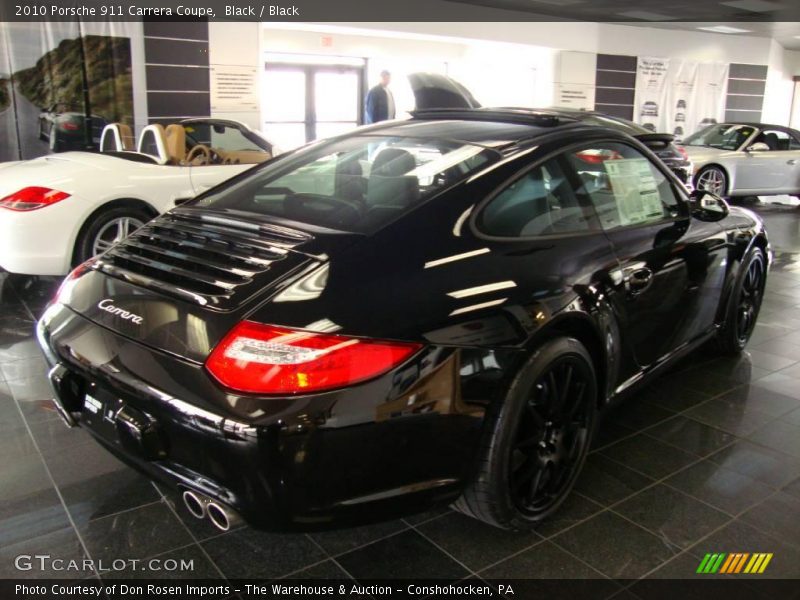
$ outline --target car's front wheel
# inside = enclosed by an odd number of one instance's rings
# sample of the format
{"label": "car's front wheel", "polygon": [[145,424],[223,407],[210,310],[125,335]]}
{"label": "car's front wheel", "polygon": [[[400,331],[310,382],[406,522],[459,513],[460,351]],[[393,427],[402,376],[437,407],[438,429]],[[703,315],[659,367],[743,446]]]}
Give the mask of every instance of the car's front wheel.
{"label": "car's front wheel", "polygon": [[711,166],[703,169],[698,173],[695,182],[695,186],[698,190],[702,190],[710,192],[718,196],[723,197],[728,193],[728,185],[726,173],[720,167]]}
{"label": "car's front wheel", "polygon": [[455,505],[458,510],[498,527],[515,530],[531,529],[554,513],[568,495],[586,458],[594,429],[597,410],[597,382],[592,360],[584,345],[574,338],[560,337],[548,341],[535,350],[519,370],[504,398],[490,407],[487,412],[484,433],[474,475]]}
{"label": "car's front wheel", "polygon": [[84,229],[79,237],[76,247],[75,257],[77,263],[83,262],[94,256],[107,250],[151,219],[151,215],[144,209],[131,207],[119,207],[105,211],[94,217],[90,223]]}

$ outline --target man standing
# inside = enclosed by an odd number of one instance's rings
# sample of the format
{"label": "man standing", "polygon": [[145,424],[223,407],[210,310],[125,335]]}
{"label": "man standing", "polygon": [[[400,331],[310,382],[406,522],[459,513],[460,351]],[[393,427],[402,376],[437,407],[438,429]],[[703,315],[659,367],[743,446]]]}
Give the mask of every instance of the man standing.
{"label": "man standing", "polygon": [[367,94],[365,104],[365,121],[367,124],[374,123],[395,118],[395,105],[392,93],[388,88],[391,79],[391,75],[389,71],[383,70],[380,74],[381,79],[379,84],[370,89]]}

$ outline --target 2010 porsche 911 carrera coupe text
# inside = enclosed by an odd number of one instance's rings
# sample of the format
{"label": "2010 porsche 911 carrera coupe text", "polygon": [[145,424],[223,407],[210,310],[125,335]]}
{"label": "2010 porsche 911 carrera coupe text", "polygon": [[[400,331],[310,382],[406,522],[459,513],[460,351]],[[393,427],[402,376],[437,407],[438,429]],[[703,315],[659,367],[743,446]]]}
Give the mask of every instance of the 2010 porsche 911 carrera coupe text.
{"label": "2010 porsche 911 carrera coupe text", "polygon": [[256,527],[279,529],[326,528],[386,518],[448,504],[498,527],[527,530],[554,513],[568,494],[582,466],[601,410],[701,343],[711,340],[719,352],[736,353],[746,345],[758,315],[771,253],[760,219],[703,191],[690,198],[681,182],[640,142],[621,132],[562,116],[510,109],[446,109],[418,111],[409,121],[386,122],[305,147],[238,176],[146,224],[129,238],[79,267],[67,278],[37,327],[60,412],[68,424],[85,426],[104,447],[182,494],[188,510],[226,530],[239,517]]}

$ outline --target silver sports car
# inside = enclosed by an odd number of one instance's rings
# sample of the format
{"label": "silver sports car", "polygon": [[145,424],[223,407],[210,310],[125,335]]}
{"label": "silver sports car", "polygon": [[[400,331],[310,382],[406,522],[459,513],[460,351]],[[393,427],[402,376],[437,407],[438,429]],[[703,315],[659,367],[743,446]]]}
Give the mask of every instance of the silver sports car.
{"label": "silver sports car", "polygon": [[711,125],[685,138],[683,142],[688,155],[695,167],[694,182],[696,188],[710,191],[725,197],[786,194],[795,195],[800,194],[800,131],[781,126],[756,123],[722,123]]}

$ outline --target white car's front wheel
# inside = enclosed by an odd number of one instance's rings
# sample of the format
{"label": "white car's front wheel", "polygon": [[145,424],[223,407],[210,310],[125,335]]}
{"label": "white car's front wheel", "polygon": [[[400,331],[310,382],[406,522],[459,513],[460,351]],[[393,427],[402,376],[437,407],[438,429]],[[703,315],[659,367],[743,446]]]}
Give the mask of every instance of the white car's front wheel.
{"label": "white car's front wheel", "polygon": [[78,241],[76,248],[76,262],[79,263],[104,252],[124,239],[151,219],[152,217],[147,211],[140,208],[130,207],[120,207],[111,209],[96,216],[92,222],[85,228]]}
{"label": "white car's front wheel", "polygon": [[695,187],[700,190],[708,191],[718,196],[723,197],[727,192],[727,178],[725,172],[718,167],[712,166],[704,168],[700,171],[696,178]]}

